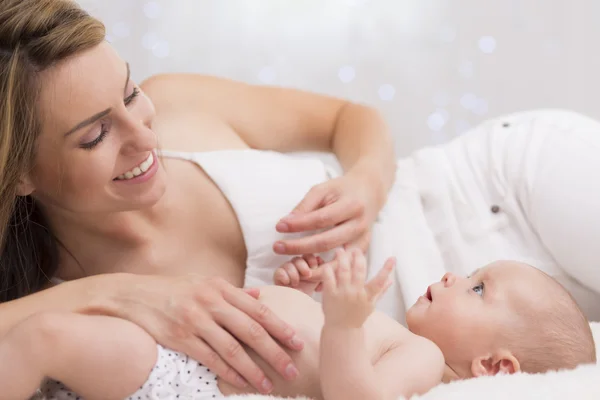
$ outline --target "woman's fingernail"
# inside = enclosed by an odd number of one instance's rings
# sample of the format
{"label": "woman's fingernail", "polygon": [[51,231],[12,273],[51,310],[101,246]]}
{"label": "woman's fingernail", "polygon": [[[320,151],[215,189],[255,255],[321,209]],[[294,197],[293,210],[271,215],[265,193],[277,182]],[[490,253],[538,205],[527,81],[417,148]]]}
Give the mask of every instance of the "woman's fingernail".
{"label": "woman's fingernail", "polygon": [[267,393],[269,393],[272,391],[273,387],[272,383],[267,379],[264,379],[261,385],[262,389]]}
{"label": "woman's fingernail", "polygon": [[289,341],[289,343],[291,347],[299,349],[303,347],[304,344],[303,341],[296,336],[293,336]]}
{"label": "woman's fingernail", "polygon": [[248,387],[248,385],[247,381],[242,378],[243,377],[237,376],[236,379],[237,383],[242,387],[244,388]]}
{"label": "woman's fingernail", "polygon": [[283,243],[281,242],[276,242],[274,246],[274,251],[277,253],[283,253],[285,251],[285,247]]}
{"label": "woman's fingernail", "polygon": [[289,226],[287,223],[283,222],[279,222],[276,226],[277,231],[282,232],[288,232],[289,230]]}
{"label": "woman's fingernail", "polygon": [[292,379],[296,378],[298,376],[299,372],[296,367],[292,364],[290,364],[286,367],[285,371],[285,374],[287,378]]}

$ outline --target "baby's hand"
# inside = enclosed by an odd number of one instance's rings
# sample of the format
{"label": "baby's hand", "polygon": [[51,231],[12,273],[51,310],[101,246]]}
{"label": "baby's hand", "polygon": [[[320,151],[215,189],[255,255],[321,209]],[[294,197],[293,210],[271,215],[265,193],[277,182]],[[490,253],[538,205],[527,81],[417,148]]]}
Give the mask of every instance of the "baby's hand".
{"label": "baby's hand", "polygon": [[300,290],[310,295],[321,285],[320,280],[320,273],[316,275],[315,270],[325,263],[320,257],[312,255],[305,255],[301,257],[295,257],[290,261],[284,264],[275,271],[273,279],[275,284],[281,286],[286,286]]}
{"label": "baby's hand", "polygon": [[323,308],[326,326],[346,328],[359,328],[373,311],[380,296],[387,290],[391,283],[388,278],[395,265],[395,260],[391,258],[387,260],[384,266],[372,280],[366,283],[366,260],[362,252],[356,248],[348,252],[340,249],[336,253],[337,267],[335,271],[330,265],[324,266],[323,291]]}

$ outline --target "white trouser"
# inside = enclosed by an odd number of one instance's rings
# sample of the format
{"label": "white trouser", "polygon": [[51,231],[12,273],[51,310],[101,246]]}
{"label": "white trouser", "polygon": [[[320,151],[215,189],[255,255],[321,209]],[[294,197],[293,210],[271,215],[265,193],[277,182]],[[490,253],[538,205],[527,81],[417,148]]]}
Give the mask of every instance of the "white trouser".
{"label": "white trouser", "polygon": [[373,232],[370,275],[374,274],[384,258],[395,255],[398,259],[396,292],[383,301],[382,308],[402,320],[401,310],[391,309],[401,295],[403,304],[410,306],[432,280],[439,279],[445,270],[466,275],[481,266],[498,259],[514,259],[528,262],[555,277],[568,288],[589,317],[600,321],[600,123],[582,115],[562,110],[541,110],[513,114],[484,122],[460,137],[442,146],[423,149],[398,163],[398,177]]}

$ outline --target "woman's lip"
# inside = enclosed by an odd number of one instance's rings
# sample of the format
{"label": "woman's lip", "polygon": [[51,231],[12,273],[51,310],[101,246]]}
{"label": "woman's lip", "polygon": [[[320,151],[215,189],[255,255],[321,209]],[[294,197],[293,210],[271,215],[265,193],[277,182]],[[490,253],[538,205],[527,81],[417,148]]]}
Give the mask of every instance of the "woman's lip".
{"label": "woman's lip", "polygon": [[158,157],[155,151],[153,151],[153,164],[143,173],[130,179],[125,179],[121,180],[117,179],[113,181],[116,183],[131,184],[135,184],[145,182],[151,179],[157,172],[159,163]]}
{"label": "woman's lip", "polygon": [[[148,155],[142,160],[137,164],[135,165],[130,169],[124,172],[113,179],[114,180],[118,180],[118,177],[123,175],[128,172],[134,170],[135,168],[139,168],[139,166],[149,158],[151,153],[154,157],[155,155],[154,151],[150,151]],[[144,173],[147,172],[146,170]]]}

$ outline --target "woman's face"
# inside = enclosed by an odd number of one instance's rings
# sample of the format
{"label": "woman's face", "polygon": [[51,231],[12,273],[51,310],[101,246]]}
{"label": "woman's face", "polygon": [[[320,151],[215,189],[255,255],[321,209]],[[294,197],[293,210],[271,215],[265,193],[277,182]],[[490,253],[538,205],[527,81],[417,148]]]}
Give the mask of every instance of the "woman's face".
{"label": "woman's face", "polygon": [[151,127],[155,112],[152,103],[129,78],[129,67],[108,44],[102,43],[94,48],[65,61],[43,73],[41,77],[42,84],[39,107],[41,113],[42,131],[38,139],[36,156],[33,168],[24,176],[20,194],[31,194],[46,207],[58,211],[76,213],[100,213],[133,210],[151,206],[160,199],[166,188],[165,173],[156,156],[157,139]]}

